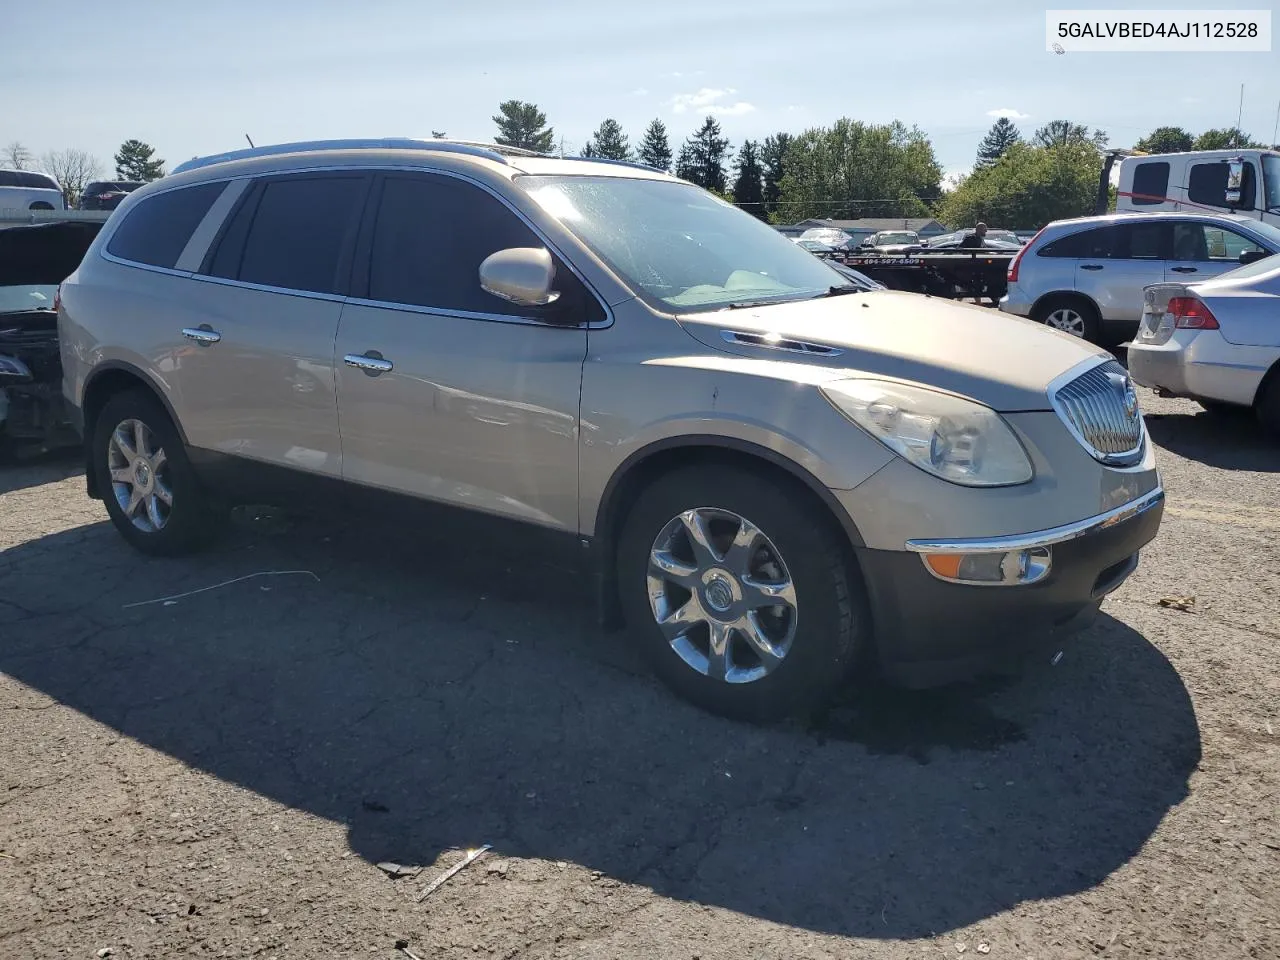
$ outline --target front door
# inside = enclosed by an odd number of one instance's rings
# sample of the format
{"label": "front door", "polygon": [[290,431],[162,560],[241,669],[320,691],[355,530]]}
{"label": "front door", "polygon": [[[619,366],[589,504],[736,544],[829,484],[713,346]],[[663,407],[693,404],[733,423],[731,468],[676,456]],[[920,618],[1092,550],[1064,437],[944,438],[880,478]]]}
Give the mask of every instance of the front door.
{"label": "front door", "polygon": [[343,307],[335,350],[344,477],[357,483],[576,532],[580,383],[590,320],[603,317],[603,309],[563,264],[557,260],[557,308],[523,308],[483,291],[479,282],[479,264],[492,253],[510,247],[543,247],[545,243],[514,211],[481,187],[447,174],[388,173],[376,185],[358,250],[351,300]]}
{"label": "front door", "polygon": [[1167,269],[1167,280],[1189,283],[1210,279],[1240,266],[1242,254],[1265,252],[1260,245],[1245,235],[1216,224],[1189,221],[1173,223],[1173,250]]}

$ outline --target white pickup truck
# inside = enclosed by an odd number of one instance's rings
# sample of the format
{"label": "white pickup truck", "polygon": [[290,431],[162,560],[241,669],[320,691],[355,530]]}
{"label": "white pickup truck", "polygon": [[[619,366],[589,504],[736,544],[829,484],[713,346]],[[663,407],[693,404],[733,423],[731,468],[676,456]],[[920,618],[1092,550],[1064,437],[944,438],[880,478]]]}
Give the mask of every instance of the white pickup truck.
{"label": "white pickup truck", "polygon": [[0,210],[45,211],[66,209],[66,203],[61,189],[55,179],[47,174],[33,171],[9,169],[0,169]]}

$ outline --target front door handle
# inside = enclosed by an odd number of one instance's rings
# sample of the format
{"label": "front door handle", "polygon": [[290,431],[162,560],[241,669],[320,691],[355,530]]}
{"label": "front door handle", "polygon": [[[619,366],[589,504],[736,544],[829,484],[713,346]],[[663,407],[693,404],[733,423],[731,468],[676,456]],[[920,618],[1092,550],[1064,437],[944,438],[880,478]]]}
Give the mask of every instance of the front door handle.
{"label": "front door handle", "polygon": [[1196,267],[1181,266],[1179,267],[1171,267],[1172,272],[1185,273],[1194,273],[1199,271]]}
{"label": "front door handle", "polygon": [[373,376],[393,370],[394,366],[392,362],[378,355],[374,351],[370,351],[363,355],[352,354],[344,355],[344,364],[362,370]]}
{"label": "front door handle", "polygon": [[204,324],[199,327],[191,328],[183,328],[181,332],[184,337],[197,342],[203,346],[211,345],[219,342],[221,338],[221,334],[214,330],[207,324]]}
{"label": "front door handle", "polygon": [[1094,271],[1098,271],[1103,269],[1102,265],[1089,264],[1081,265],[1081,269],[1085,270]]}

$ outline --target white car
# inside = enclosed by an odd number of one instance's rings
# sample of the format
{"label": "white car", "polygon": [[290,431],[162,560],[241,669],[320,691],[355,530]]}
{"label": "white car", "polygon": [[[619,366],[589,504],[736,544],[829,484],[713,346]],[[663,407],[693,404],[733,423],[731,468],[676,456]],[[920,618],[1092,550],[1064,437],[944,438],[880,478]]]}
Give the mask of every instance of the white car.
{"label": "white car", "polygon": [[1145,304],[1141,326],[1128,351],[1128,365],[1133,379],[1163,395],[1193,398],[1210,408],[1217,406],[1253,408],[1264,426],[1280,437],[1280,256],[1271,256],[1202,283],[1158,283],[1144,288]]}
{"label": "white car", "polygon": [[0,210],[62,210],[66,208],[64,196],[56,180],[47,174],[23,170],[0,169]]}

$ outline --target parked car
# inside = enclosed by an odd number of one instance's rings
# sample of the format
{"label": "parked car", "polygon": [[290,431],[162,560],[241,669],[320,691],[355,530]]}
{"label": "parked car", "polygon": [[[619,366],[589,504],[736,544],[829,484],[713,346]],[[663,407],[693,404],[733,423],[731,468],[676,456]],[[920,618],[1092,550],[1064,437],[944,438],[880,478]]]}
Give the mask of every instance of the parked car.
{"label": "parked car", "polygon": [[144,184],[139,181],[117,180],[119,181],[95,181],[85,187],[79,203],[79,210],[114,210],[127,195]]}
{"label": "parked car", "polygon": [[1258,258],[1280,252],[1280,229],[1244,216],[1166,213],[1128,214],[1054,221],[1041,230],[1010,263],[1008,292],[1000,301],[1001,310],[1032,319],[1086,340],[1108,346],[1125,342],[1136,333],[1143,311],[1143,288],[1154,283],[1212,278]]}
{"label": "parked car", "polygon": [[1221,407],[1252,408],[1268,430],[1280,438],[1280,256],[1271,256],[1202,283],[1160,283],[1146,288],[1142,325],[1128,351],[1129,367],[1135,380],[1165,395],[1193,398],[1212,410]]}
{"label": "parked car", "polygon": [[100,223],[79,221],[12,226],[0,229],[0,455],[6,458],[80,443],[64,409],[56,308],[57,285],[75,269],[100,227]]}
{"label": "parked car", "polygon": [[801,237],[794,237],[793,242],[812,253],[830,253],[835,252],[836,248],[820,241]]}
{"label": "parked car", "polygon": [[804,231],[797,239],[807,242],[817,242],[839,251],[852,251],[857,245],[853,237],[843,231],[836,228],[811,228]]}
{"label": "parked car", "polygon": [[1241,214],[1280,228],[1280,150],[1224,149],[1219,150],[1133,156],[1121,159],[1115,209],[1121,212],[1179,211]]}
{"label": "parked car", "polygon": [[878,669],[893,680],[924,685],[1050,655],[1133,570],[1159,525],[1164,494],[1129,377],[1104,350],[985,310],[889,290],[865,291],[755,218],[697,187],[645,167],[434,141],[337,141],[260,147],[191,163],[126,198],[60,292],[64,392],[85,432],[87,485],[126,541],[148,554],[173,555],[196,549],[216,533],[228,502],[342,503],[343,515],[390,496],[402,529],[426,502],[511,521],[506,534],[537,530],[586,551],[607,623],[619,615],[660,676],[690,701],[731,716],[759,718],[811,711],[854,672]]}
{"label": "parked car", "polygon": [[915,231],[903,230],[901,231],[879,231],[862,240],[859,245],[859,249],[868,249],[889,254],[900,254],[920,245],[919,235]]}
{"label": "parked car", "polygon": [[61,210],[66,208],[65,198],[56,180],[47,174],[24,170],[0,169],[0,210]]}

